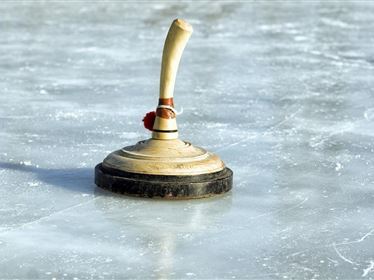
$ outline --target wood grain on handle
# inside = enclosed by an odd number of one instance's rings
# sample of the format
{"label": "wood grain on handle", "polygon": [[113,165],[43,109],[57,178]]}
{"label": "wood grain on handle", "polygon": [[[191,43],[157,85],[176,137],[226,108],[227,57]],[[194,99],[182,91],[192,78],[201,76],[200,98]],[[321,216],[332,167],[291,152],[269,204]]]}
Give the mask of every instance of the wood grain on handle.
{"label": "wood grain on handle", "polygon": [[191,25],[185,21],[181,19],[176,19],[172,23],[166,38],[163,51],[162,60],[160,83],[160,98],[165,99],[169,98],[173,98],[173,94],[176,76],[180,60],[184,49],[191,35],[193,30]]}

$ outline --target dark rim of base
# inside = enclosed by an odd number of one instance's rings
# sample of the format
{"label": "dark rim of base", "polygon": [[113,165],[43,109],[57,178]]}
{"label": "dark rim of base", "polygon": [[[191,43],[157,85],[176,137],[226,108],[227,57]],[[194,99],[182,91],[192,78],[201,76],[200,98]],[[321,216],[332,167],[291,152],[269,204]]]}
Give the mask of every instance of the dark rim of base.
{"label": "dark rim of base", "polygon": [[105,167],[100,163],[95,168],[95,182],[97,186],[114,192],[128,195],[153,198],[179,199],[200,198],[221,194],[227,192],[232,188],[233,180],[233,174],[232,170],[226,167],[221,171],[213,173],[207,174],[185,176],[165,175],[153,175],[133,173],[123,171]]}

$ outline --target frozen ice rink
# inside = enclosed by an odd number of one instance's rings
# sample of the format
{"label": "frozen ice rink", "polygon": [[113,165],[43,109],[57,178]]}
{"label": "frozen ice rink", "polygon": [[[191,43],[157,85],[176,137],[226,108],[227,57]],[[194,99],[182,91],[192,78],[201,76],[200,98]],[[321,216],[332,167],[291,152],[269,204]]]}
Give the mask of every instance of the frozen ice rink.
{"label": "frozen ice rink", "polygon": [[[70,2],[65,3],[2,1],[0,8],[0,279],[75,279],[174,278],[197,279],[209,278],[300,279],[374,279],[374,4],[366,2],[315,2],[307,4],[269,2],[265,3],[193,2],[98,3]],[[234,172],[234,190],[219,198],[184,201],[167,201],[129,198],[98,189],[94,184],[93,169],[110,152],[150,137],[141,122],[143,115],[157,106],[161,54],[166,33],[173,19],[183,17],[193,25],[194,32],[184,52],[176,82],[175,96],[176,110],[185,109],[178,119],[181,138],[218,154]]]}

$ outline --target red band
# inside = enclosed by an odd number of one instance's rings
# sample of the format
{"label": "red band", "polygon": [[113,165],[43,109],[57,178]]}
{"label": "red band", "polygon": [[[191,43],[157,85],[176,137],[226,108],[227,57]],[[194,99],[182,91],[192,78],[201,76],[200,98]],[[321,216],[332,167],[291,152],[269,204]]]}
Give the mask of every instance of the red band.
{"label": "red band", "polygon": [[159,98],[159,102],[158,105],[165,105],[174,107],[174,105],[173,98]]}

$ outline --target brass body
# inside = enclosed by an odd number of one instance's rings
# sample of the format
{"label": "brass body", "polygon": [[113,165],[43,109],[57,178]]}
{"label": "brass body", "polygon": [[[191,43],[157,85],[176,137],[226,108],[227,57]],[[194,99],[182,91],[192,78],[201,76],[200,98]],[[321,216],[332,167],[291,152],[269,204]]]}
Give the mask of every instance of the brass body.
{"label": "brass body", "polygon": [[196,147],[187,142],[182,141],[178,139],[168,140],[161,140],[150,139],[138,142],[136,145],[126,147],[110,154],[103,162],[104,167],[121,170],[133,173],[155,175],[177,175],[181,176],[188,175],[195,175],[211,173],[221,171],[224,167],[224,163],[215,155],[199,147]]}

